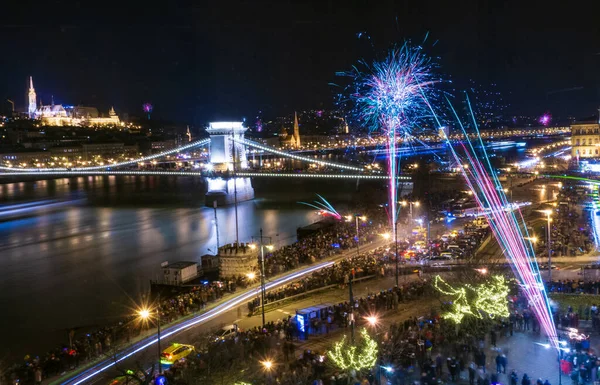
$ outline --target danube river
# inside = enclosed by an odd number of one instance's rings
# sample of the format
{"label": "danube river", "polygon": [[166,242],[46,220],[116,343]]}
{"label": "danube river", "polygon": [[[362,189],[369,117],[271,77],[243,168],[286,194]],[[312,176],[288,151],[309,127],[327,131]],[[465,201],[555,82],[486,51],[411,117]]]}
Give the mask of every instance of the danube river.
{"label": "danube river", "polygon": [[[213,209],[203,206],[204,182],[194,178],[121,177],[89,177],[12,183],[0,185],[0,203],[5,213],[12,206],[11,217],[0,218],[0,302],[3,306],[0,329],[2,334],[1,355],[43,354],[47,349],[67,340],[70,327],[87,327],[105,324],[128,312],[149,291],[149,280],[158,276],[161,262],[185,260],[198,261],[200,256],[212,252],[217,244]],[[290,192],[278,192],[266,185],[263,194],[257,193],[257,199],[239,204],[239,238],[244,242],[259,234],[259,228],[279,246],[295,241],[297,228],[319,220],[315,211],[296,203],[299,199],[314,200],[313,190],[292,196]],[[233,207],[218,208],[220,244],[235,241],[235,212]],[[44,202],[40,208],[22,208],[14,204],[25,201]]]}

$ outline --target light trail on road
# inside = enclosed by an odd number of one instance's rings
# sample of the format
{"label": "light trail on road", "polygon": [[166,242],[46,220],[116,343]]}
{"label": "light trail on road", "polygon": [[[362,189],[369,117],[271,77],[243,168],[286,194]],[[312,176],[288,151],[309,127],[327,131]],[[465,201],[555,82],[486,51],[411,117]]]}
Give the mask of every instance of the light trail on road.
{"label": "light trail on road", "polygon": [[[254,297],[257,289],[252,289],[226,301],[203,314],[194,317],[177,325],[172,326],[162,331],[161,336],[161,340],[169,337],[203,323],[217,316]],[[61,384],[77,385],[82,384],[98,375],[122,361],[136,354],[157,343],[158,338],[153,335],[135,344],[115,360],[107,359],[84,371],[75,377],[65,381],[61,382]],[[288,282],[321,269],[334,265],[334,260],[317,264],[276,279],[265,285],[265,289],[269,290]]]}

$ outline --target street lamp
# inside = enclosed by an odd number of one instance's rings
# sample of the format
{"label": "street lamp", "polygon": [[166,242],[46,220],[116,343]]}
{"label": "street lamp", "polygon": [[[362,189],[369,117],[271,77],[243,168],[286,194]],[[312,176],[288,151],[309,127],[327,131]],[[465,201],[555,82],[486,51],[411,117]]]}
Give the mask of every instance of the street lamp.
{"label": "street lamp", "polygon": [[412,222],[413,212],[413,204],[415,207],[419,207],[420,206],[420,202],[418,201],[402,201],[400,205],[405,206],[409,205],[409,213],[410,219]]}
{"label": "street lamp", "polygon": [[270,360],[264,360],[266,361],[262,361],[261,363],[266,371],[270,371],[271,370],[273,366],[273,362]]}
{"label": "street lamp", "polygon": [[526,239],[530,241],[531,243],[536,244],[538,240],[539,239],[535,236],[531,237],[527,237],[523,238]]}
{"label": "street lamp", "polygon": [[373,327],[377,325],[379,321],[377,316],[373,315],[368,315],[370,316],[366,316],[365,319],[371,327],[372,325]]}
{"label": "street lamp", "polygon": [[[159,374],[162,374],[161,355],[162,354],[161,347],[160,311],[157,307],[156,311],[157,329],[157,336],[158,358],[158,370]],[[140,308],[137,312],[139,319],[144,322],[148,322],[153,317],[151,309],[145,308]]]}
{"label": "street lamp", "polygon": [[[265,265],[264,250],[265,246],[269,251],[272,251],[274,247],[271,245],[272,241],[272,237],[263,237],[263,231],[260,227],[260,246],[261,268],[261,299],[262,321],[262,327],[265,328],[265,298],[266,294],[265,281]],[[263,242],[263,238],[267,238],[270,244],[265,245]],[[256,245],[254,243],[250,245],[251,249],[256,249]],[[255,237],[252,237],[253,241]]]}
{"label": "street lamp", "polygon": [[552,210],[546,209],[548,210],[542,210],[541,212],[545,214],[547,218],[547,241],[548,263],[548,281],[551,282],[552,280],[552,262],[551,258],[552,258],[551,252],[552,254],[551,245],[551,220]]}
{"label": "street lamp", "polygon": [[[559,337],[555,336],[554,336],[550,338],[556,338],[558,343],[557,350],[557,357],[559,373],[559,385],[562,385],[562,375],[561,364],[561,360],[563,356],[563,351],[570,352],[570,348],[561,347],[567,344],[567,342],[562,340],[561,341]],[[540,344],[543,346],[547,349],[548,349],[552,346],[548,343],[546,344]]]}
{"label": "street lamp", "polygon": [[[376,315],[370,315],[365,317],[364,317],[368,324],[375,329],[380,321]],[[381,384],[381,366],[380,351],[378,348],[377,355],[376,363],[377,369],[377,383]],[[379,334],[375,333],[375,337],[377,338]]]}
{"label": "street lamp", "polygon": [[266,372],[267,376],[267,383],[270,384],[273,382],[272,379],[272,371],[274,366],[274,362],[270,359],[266,359],[266,360],[260,362],[264,371]]}
{"label": "street lamp", "polygon": [[357,256],[358,257],[360,253],[359,250],[360,237],[359,236],[359,219],[363,221],[364,223],[367,219],[367,217],[363,215],[359,214],[355,214],[352,216],[353,215],[347,215],[346,217],[346,221],[349,222],[351,221],[353,216],[355,219],[356,236],[356,240]]}

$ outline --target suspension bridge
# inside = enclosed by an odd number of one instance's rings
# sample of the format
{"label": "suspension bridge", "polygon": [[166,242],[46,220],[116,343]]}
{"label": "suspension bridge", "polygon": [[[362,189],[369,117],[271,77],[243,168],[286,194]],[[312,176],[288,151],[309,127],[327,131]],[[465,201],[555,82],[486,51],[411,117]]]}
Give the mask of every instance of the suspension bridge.
{"label": "suspension bridge", "polygon": [[[0,177],[20,177],[29,176],[58,177],[108,175],[138,175],[206,177],[208,181],[207,205],[212,205],[215,199],[220,206],[233,203],[234,195],[238,202],[255,198],[250,178],[291,178],[322,179],[387,180],[389,176],[378,170],[370,169],[358,164],[350,164],[326,160],[277,149],[245,138],[246,129],[241,122],[212,122],[207,130],[210,137],[151,155],[131,160],[104,165],[77,167],[29,168],[0,165]],[[163,171],[138,169],[140,164],[175,154],[181,154],[208,145],[210,171],[195,171],[175,170]],[[325,167],[329,171],[273,172],[260,172],[250,171],[247,156],[249,148],[278,156]],[[412,191],[412,179],[408,176],[398,176],[398,183],[403,185],[403,191]]]}

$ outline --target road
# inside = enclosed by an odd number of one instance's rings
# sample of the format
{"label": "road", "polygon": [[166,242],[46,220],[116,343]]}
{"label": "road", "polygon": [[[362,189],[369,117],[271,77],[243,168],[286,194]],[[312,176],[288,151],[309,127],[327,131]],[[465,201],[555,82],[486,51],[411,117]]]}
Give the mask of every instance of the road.
{"label": "road", "polygon": [[[257,286],[223,298],[218,304],[207,311],[165,328],[161,332],[161,344],[165,346],[176,338],[179,342],[187,341],[187,336],[215,329],[225,324],[232,323],[238,318],[238,308],[246,309],[247,302],[256,295]],[[105,373],[115,365],[115,357],[109,357],[80,372],[68,373],[61,378],[49,379],[44,383],[55,384],[63,384],[76,385],[88,383],[95,383],[105,378]],[[143,362],[144,357],[156,356],[157,334],[152,334],[147,337],[116,354],[118,364],[127,365],[134,361]],[[338,255],[329,260],[300,268],[271,279],[266,285],[266,289],[270,290],[299,279],[313,272],[331,265],[337,260],[349,257],[356,252],[352,249]],[[367,252],[384,245],[385,241],[380,240],[361,247],[361,252]]]}
{"label": "road", "polygon": [[[205,313],[195,315],[181,323],[164,328],[162,335],[168,343],[169,338],[177,337],[183,332],[187,330],[205,331],[232,322],[236,319],[240,318],[237,314],[237,308],[242,306],[244,311],[248,300],[256,294],[256,287],[224,298]],[[77,385],[93,381],[101,377],[96,373],[103,373],[114,365],[113,358],[108,358],[89,367],[80,368],[78,372],[67,373],[60,378],[55,378],[44,381],[45,384],[62,384]],[[273,279],[267,285],[267,290],[275,288],[281,285],[301,278],[314,271],[330,265],[336,260],[353,255],[356,251],[352,249],[333,258],[292,272],[288,272]],[[126,360],[131,357],[137,358],[143,356],[144,352],[149,351],[153,355],[156,351],[156,336],[152,334],[124,350],[118,352],[119,359]],[[465,220],[461,219],[448,224],[437,224],[432,227],[432,236],[436,232],[442,233],[451,229],[462,228]],[[367,245],[361,245],[361,254],[384,245],[386,241],[382,239]],[[412,229],[412,225],[399,226],[399,234],[406,234]],[[180,342],[186,342],[183,338]],[[148,333],[156,331],[152,330]]]}
{"label": "road", "polygon": [[[201,344],[205,335],[218,330],[225,325],[237,324],[239,328],[246,330],[262,325],[262,316],[259,311],[251,317],[246,316],[247,310],[244,302],[241,307],[237,306],[203,323],[201,328],[193,327],[185,329],[175,335],[161,339],[161,343],[164,348],[175,342],[193,344],[197,346]],[[265,322],[273,322],[295,314],[297,310],[325,303],[338,303],[348,300],[349,293],[347,288],[337,288],[323,291],[304,299],[285,304],[278,308],[265,313]],[[367,280],[353,284],[353,291],[355,298],[362,297],[372,293],[391,288],[396,284],[394,275],[379,279]],[[142,364],[143,368],[150,368],[153,362],[157,362],[157,350],[153,347],[142,352],[134,359],[128,359],[119,364],[119,368],[127,369],[134,367],[136,361]],[[116,371],[108,369],[89,382],[91,384],[106,384],[117,375]],[[417,274],[400,278],[408,281],[418,280]],[[414,307],[414,304],[410,304],[402,307]]]}

